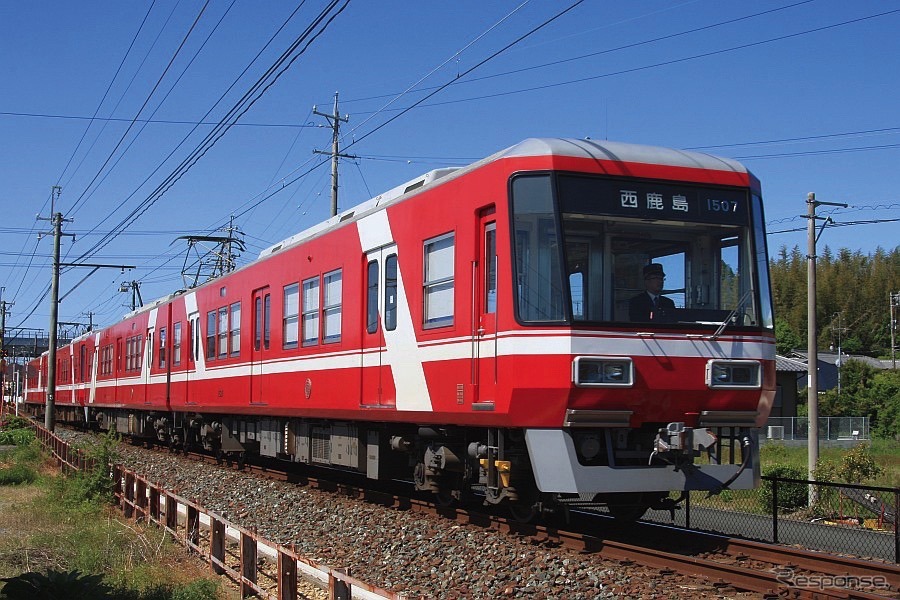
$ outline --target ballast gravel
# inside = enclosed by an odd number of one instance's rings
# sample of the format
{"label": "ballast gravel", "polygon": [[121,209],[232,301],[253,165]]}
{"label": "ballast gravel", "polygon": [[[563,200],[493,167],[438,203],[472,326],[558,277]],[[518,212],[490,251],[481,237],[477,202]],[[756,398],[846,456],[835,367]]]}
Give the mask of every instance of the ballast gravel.
{"label": "ballast gravel", "polygon": [[[243,527],[256,529],[260,535],[275,543],[294,546],[299,555],[336,568],[347,568],[353,577],[368,584],[402,594],[406,598],[448,599],[467,598],[512,598],[584,600],[606,598],[675,599],[722,598],[722,591],[701,580],[634,565],[625,565],[562,548],[545,547],[522,538],[421,513],[387,507],[291,483],[268,480],[252,474],[167,453],[153,452],[123,443],[118,446],[118,461],[161,487],[174,492]],[[56,433],[64,438],[81,437],[85,434],[61,430]]]}

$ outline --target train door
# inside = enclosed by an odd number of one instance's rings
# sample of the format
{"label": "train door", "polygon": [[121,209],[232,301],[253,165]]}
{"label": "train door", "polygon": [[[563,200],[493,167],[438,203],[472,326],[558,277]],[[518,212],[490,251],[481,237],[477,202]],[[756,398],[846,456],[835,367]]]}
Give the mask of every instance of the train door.
{"label": "train door", "polygon": [[192,312],[188,315],[186,339],[188,347],[185,356],[187,363],[184,376],[183,399],[185,405],[196,403],[192,397],[192,379],[197,380],[196,374],[198,370],[197,361],[201,359],[200,334],[199,324],[200,318],[198,312]]}
{"label": "train door", "polygon": [[480,223],[480,239],[478,259],[474,266],[473,287],[474,300],[473,333],[473,369],[475,388],[473,403],[493,403],[496,398],[497,370],[497,240],[494,210],[483,214]]}
{"label": "train door", "polygon": [[141,374],[142,374],[141,381],[143,389],[144,403],[148,405],[151,401],[150,389],[151,379],[151,370],[153,362],[154,334],[154,327],[148,327],[146,334],[146,341],[144,347],[144,353]]}
{"label": "train door", "polygon": [[367,253],[366,282],[366,316],[361,355],[361,405],[375,407],[392,407],[396,405],[396,388],[390,365],[386,361],[387,346],[397,337],[398,313],[398,262],[396,245],[392,244]]}
{"label": "train door", "polygon": [[124,374],[123,363],[123,352],[124,350],[123,339],[117,336],[115,350],[115,361],[113,369],[114,384],[113,389],[113,397],[109,397],[107,391],[105,394],[104,401],[109,402],[118,402],[120,397],[119,388],[119,377]]}
{"label": "train door", "polygon": [[265,287],[254,291],[252,298],[253,313],[252,326],[252,340],[250,354],[250,404],[266,404],[265,394],[266,390],[265,371],[266,361],[269,356],[270,350],[271,315],[271,297],[269,287]]}
{"label": "train door", "polygon": [[95,344],[91,352],[91,362],[89,386],[89,390],[88,403],[94,403],[96,399],[97,382],[99,366],[100,353],[95,340]]}

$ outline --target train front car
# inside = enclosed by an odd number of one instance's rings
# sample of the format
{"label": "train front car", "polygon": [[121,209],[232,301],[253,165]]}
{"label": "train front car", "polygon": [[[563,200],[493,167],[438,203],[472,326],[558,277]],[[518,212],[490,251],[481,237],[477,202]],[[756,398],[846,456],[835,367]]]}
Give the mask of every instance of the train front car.
{"label": "train front car", "polygon": [[510,178],[510,244],[515,324],[501,345],[508,372],[516,373],[509,386],[511,420],[542,424],[523,428],[536,489],[561,497],[576,497],[606,504],[615,516],[635,519],[651,507],[670,507],[669,491],[747,489],[759,484],[757,428],[765,423],[774,395],[774,336],[762,205],[758,181],[737,162],[702,154],[633,145],[575,140],[532,140],[514,149],[538,170],[521,169]]}

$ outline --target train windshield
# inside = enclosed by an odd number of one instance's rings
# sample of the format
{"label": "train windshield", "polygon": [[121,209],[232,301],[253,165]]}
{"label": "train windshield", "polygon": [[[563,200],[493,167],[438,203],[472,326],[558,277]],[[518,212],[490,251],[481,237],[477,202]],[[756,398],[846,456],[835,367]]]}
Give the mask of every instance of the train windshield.
{"label": "train windshield", "polygon": [[517,317],[522,323],[638,322],[667,327],[676,326],[773,328],[761,200],[747,190],[682,183],[565,174],[517,176],[512,183]]}

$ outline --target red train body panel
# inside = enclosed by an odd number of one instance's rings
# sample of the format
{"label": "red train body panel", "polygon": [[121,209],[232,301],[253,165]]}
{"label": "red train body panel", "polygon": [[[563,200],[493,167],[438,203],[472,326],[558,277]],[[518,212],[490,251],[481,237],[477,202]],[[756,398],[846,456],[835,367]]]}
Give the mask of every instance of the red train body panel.
{"label": "red train body panel", "polygon": [[[541,492],[630,492],[718,486],[733,473],[744,488],[759,479],[754,455],[741,466],[711,465],[706,483],[676,474],[685,459],[709,450],[708,429],[745,432],[746,455],[756,453],[751,429],[764,423],[774,394],[774,340],[759,182],[738,163],[699,154],[623,144],[551,139],[529,140],[463,169],[436,171],[356,207],[264,251],[257,261],[218,279],[158,301],[59,350],[55,404],[109,417],[148,415],[171,417],[229,421],[258,444],[262,432],[279,431],[279,455],[295,461],[304,451],[287,452],[293,444],[315,439],[317,428],[358,427],[357,441],[411,452],[424,475],[416,480],[422,489],[443,490],[441,482],[460,477],[489,490],[515,487],[499,477],[525,463]],[[634,323],[627,316],[628,299],[641,291],[641,268],[652,261],[666,266],[667,294],[676,298],[676,315]],[[31,368],[26,402],[45,403],[46,355]],[[443,451],[469,455],[462,470],[448,467]],[[565,462],[568,475],[548,473]]]}

